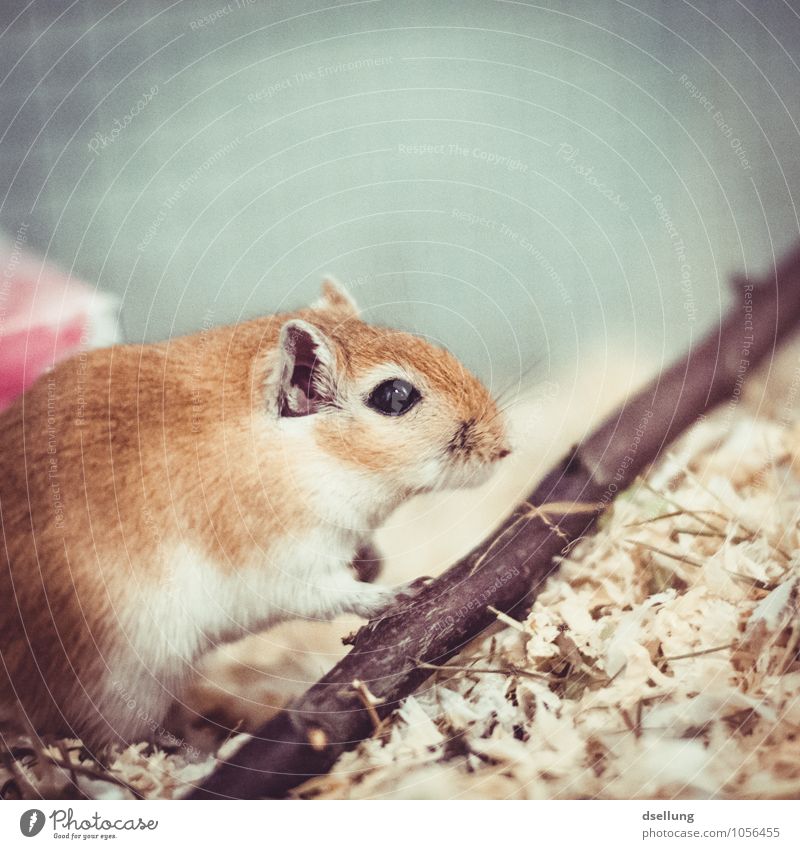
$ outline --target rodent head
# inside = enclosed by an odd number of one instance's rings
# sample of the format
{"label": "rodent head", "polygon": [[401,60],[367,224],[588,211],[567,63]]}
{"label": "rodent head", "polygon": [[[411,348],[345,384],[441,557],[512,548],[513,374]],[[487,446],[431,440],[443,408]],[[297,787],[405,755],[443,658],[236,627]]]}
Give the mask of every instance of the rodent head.
{"label": "rodent head", "polygon": [[382,477],[387,486],[406,494],[436,489],[476,485],[487,479],[495,463],[510,452],[504,419],[484,385],[450,353],[408,333],[372,326],[362,321],[352,298],[336,281],[326,279],[320,300],[284,323],[280,332],[276,367],[268,384],[268,402],[285,429],[309,427],[318,448],[338,461]]}

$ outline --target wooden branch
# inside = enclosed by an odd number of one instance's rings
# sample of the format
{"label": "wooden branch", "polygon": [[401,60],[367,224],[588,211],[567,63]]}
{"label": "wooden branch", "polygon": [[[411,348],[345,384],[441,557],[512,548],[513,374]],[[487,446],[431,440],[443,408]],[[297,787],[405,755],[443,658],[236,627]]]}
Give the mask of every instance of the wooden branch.
{"label": "wooden branch", "polygon": [[327,772],[342,753],[374,733],[376,718],[385,717],[432,674],[432,666],[443,664],[497,619],[490,607],[519,618],[525,615],[543,582],[554,569],[553,561],[569,544],[590,531],[602,509],[634,481],[637,475],[660,455],[663,448],[706,411],[727,399],[732,406],[738,403],[744,378],[756,363],[774,353],[778,343],[800,323],[800,247],[758,285],[740,281],[729,317],[684,357],[624,404],[549,474],[491,537],[424,589],[412,605],[360,629],[351,652],[307,692],[269,722],[226,763],[222,764],[189,798],[277,798],[309,778]]}

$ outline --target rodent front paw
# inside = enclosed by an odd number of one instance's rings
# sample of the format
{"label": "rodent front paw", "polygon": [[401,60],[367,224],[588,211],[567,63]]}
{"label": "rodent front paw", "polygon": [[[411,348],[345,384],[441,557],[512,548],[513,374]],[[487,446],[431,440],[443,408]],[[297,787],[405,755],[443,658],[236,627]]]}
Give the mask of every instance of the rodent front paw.
{"label": "rodent front paw", "polygon": [[383,560],[377,549],[369,543],[365,543],[357,550],[351,565],[356,574],[357,580],[366,583],[372,583],[376,580],[383,568]]}
{"label": "rodent front paw", "polygon": [[354,613],[368,619],[380,618],[391,612],[396,612],[400,608],[414,601],[430,582],[432,578],[425,576],[394,588],[385,588],[373,587],[376,593],[367,597],[361,597],[352,609]]}

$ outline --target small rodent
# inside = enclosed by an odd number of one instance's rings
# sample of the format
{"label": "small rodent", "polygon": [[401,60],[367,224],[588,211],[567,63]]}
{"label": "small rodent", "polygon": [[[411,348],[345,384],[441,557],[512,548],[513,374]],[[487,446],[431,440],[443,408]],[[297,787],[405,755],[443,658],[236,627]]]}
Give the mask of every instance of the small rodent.
{"label": "small rodent", "polygon": [[0,707],[23,712],[36,732],[78,737],[92,747],[155,738],[199,655],[216,644],[291,618],[330,618],[349,611],[369,619],[409,596],[409,587],[390,588],[358,581],[351,563],[392,509],[417,492],[479,484],[509,451],[503,418],[486,388],[449,353],[415,336],[364,323],[350,294],[329,278],[311,308],[216,328],[157,344],[117,346],[77,355],[42,377],[0,417],[0,515],[3,541],[0,571]]}

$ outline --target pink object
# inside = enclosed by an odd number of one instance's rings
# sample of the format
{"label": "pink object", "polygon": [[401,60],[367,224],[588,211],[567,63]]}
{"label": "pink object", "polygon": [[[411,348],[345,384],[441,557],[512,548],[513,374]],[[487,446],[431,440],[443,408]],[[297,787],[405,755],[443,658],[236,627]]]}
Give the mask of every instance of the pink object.
{"label": "pink object", "polygon": [[106,294],[98,292],[85,283],[72,277],[24,250],[27,228],[21,227],[13,241],[0,236],[0,410],[4,409],[43,373],[49,370],[58,362],[86,348],[97,347],[118,341],[114,299]]}

